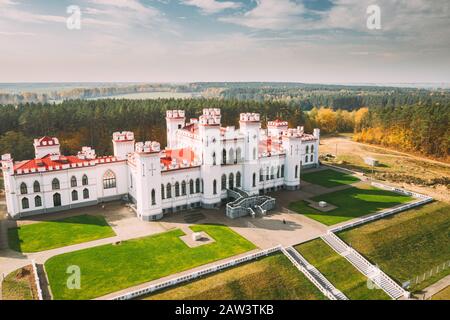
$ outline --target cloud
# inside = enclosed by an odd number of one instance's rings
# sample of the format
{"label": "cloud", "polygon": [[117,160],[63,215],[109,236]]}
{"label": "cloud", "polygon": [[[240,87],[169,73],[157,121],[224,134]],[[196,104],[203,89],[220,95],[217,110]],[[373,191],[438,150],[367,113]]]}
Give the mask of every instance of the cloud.
{"label": "cloud", "polygon": [[181,0],[182,3],[186,5],[193,6],[200,8],[203,13],[206,14],[211,14],[216,13],[222,11],[226,9],[235,9],[241,7],[241,4],[236,2],[228,1],[222,2],[214,0]]}

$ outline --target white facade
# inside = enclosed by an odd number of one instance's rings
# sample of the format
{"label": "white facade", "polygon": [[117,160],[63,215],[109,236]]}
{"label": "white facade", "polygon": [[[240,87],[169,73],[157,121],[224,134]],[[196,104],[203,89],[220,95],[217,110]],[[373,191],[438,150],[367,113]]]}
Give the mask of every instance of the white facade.
{"label": "white facade", "polygon": [[14,162],[9,154],[2,155],[2,164],[8,213],[14,218],[97,204],[106,201],[128,198],[133,202],[137,215],[144,220],[157,220],[165,213],[200,206],[210,208],[219,206],[227,196],[227,188],[239,188],[253,195],[283,188],[294,190],[300,187],[300,167],[318,165],[319,130],[315,129],[313,135],[305,134],[302,127],[289,129],[286,122],[276,120],[268,123],[267,129],[261,129],[260,114],[246,113],[240,114],[240,128],[222,127],[220,109],[204,109],[201,116],[186,123],[184,110],[168,110],[166,116],[168,147],[162,151],[158,142],[135,142],[133,132],[118,132],[113,134],[114,156],[97,157],[91,148],[85,147],[75,156],[62,156],[59,150],[59,142],[56,138],[44,137],[34,141],[36,156],[31,160]]}

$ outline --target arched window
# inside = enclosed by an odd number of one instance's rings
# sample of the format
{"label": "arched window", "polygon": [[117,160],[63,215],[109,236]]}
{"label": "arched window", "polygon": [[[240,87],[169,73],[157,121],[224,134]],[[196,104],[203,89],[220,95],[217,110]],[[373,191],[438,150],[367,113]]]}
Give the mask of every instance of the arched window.
{"label": "arched window", "polygon": [[25,194],[29,193],[27,191],[27,186],[23,181],[20,185],[20,192],[21,194]]}
{"label": "arched window", "polygon": [[259,177],[260,182],[264,180],[263,171],[262,167],[261,169],[260,167],[260,179]]}
{"label": "arched window", "polygon": [[41,207],[42,205],[42,198],[40,196],[36,196],[34,199],[35,205],[35,207]]}
{"label": "arched window", "polygon": [[256,187],[256,173],[253,173],[253,185],[252,183],[253,187]]}
{"label": "arched window", "polygon": [[271,174],[270,178],[273,179],[275,178],[275,168],[273,167],[271,167]]}
{"label": "arched window", "polygon": [[311,153],[314,153],[314,145],[311,145]]}
{"label": "arched window", "polygon": [[212,157],[213,161],[213,165],[216,165],[216,154],[217,153],[213,152]]}
{"label": "arched window", "polygon": [[71,179],[71,187],[76,187],[77,185],[77,180],[75,176],[72,176]]}
{"label": "arched window", "polygon": [[235,149],[231,148],[229,150],[229,160],[228,160],[230,164],[235,162],[234,155],[234,150]]}
{"label": "arched window", "polygon": [[166,195],[168,199],[172,197],[171,194],[171,190],[172,192],[171,188],[172,188],[170,183],[168,183],[166,187]]}
{"label": "arched window", "polygon": [[89,197],[89,189],[85,188],[84,190],[83,188],[83,199],[88,199]]}
{"label": "arched window", "polygon": [[280,178],[280,167],[278,164],[277,169],[277,179]]}
{"label": "arched window", "polygon": [[234,185],[234,175],[235,174],[231,173],[229,175],[229,189],[233,189]]}
{"label": "arched window", "polygon": [[239,172],[237,172],[236,177],[236,187],[239,188],[241,187],[241,173]]}
{"label": "arched window", "polygon": [[225,149],[223,149],[222,154],[222,164],[226,164],[227,162],[227,153]]}
{"label": "arched window", "polygon": [[217,193],[217,181],[215,180],[213,180],[213,194],[216,195]]}
{"label": "arched window", "polygon": [[72,201],[77,201],[78,199],[78,192],[75,190],[73,190],[71,195],[72,197]]}
{"label": "arched window", "polygon": [[187,192],[186,186],[186,182],[184,181],[183,180],[181,186],[182,196],[186,196]]}
{"label": "arched window", "polygon": [[83,186],[88,185],[88,178],[86,174],[84,176],[83,174],[82,180],[82,184]]}
{"label": "arched window", "polygon": [[54,207],[62,206],[61,205],[61,195],[59,193],[55,193],[53,196],[53,203]]}
{"label": "arched window", "polygon": [[116,186],[116,177],[114,173],[110,170],[107,170],[103,176],[103,187],[104,189],[108,189],[115,188]]}
{"label": "arched window", "polygon": [[156,193],[154,189],[152,189],[151,194],[151,204],[154,205],[156,204]]}
{"label": "arched window", "polygon": [[284,165],[281,165],[281,177],[284,178],[284,167],[285,169]]}
{"label": "arched window", "polygon": [[226,188],[227,178],[225,174],[223,174],[221,178],[221,190],[225,190]]}
{"label": "arched window", "polygon": [[305,163],[308,163],[308,156],[306,154],[305,159]]}
{"label": "arched window", "polygon": [[295,178],[298,178],[298,165],[296,165],[295,168]]}
{"label": "arched window", "polygon": [[309,152],[309,146],[306,146],[306,154],[310,153]]}
{"label": "arched window", "polygon": [[165,199],[165,189],[163,184],[161,184],[161,193],[162,199]]}
{"label": "arched window", "polygon": [[203,195],[204,191],[204,181],[205,180],[201,179],[201,192]]}
{"label": "arched window", "polygon": [[240,162],[242,162],[242,154],[241,149],[239,146],[236,150],[236,158],[235,163]]}
{"label": "arched window", "polygon": [[200,193],[201,192],[200,187],[200,179],[197,178],[195,183],[196,185],[196,193]]}
{"label": "arched window", "polygon": [[314,156],[312,154],[310,157],[310,162],[313,162]]}
{"label": "arched window", "polygon": [[194,188],[194,181],[191,179],[189,182],[189,184],[190,194],[194,194],[195,193]]}
{"label": "arched window", "polygon": [[21,202],[22,202],[22,209],[28,209],[29,207],[29,202],[28,198],[24,197],[26,198],[23,198]]}
{"label": "arched window", "polygon": [[175,197],[179,197],[180,195],[180,186],[179,182],[176,182],[175,185]]}
{"label": "arched window", "polygon": [[58,179],[56,178],[55,177],[52,181],[52,190],[59,190],[60,188],[60,183]]}
{"label": "arched window", "polygon": [[40,183],[38,181],[34,181],[33,188],[33,190],[35,193],[40,192]]}

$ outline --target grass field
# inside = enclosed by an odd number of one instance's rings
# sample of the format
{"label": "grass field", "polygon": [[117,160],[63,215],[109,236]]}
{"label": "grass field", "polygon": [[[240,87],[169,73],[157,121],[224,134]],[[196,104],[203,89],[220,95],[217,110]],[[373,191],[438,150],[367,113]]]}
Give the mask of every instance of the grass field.
{"label": "grass field", "polygon": [[2,300],[33,300],[33,289],[31,284],[34,279],[32,276],[32,269],[31,265],[24,267],[19,269],[12,272],[6,276],[2,283]]}
{"label": "grass field", "polygon": [[328,188],[336,187],[336,186],[352,184],[361,181],[358,178],[353,176],[353,175],[337,171],[330,169],[308,173],[302,175],[302,180]]}
{"label": "grass field", "polygon": [[294,248],[301,253],[309,263],[313,264],[335,287],[340,290],[351,300],[380,300],[391,299],[382,289],[369,289],[367,283],[367,278],[361,273],[349,262],[344,258],[338,254],[320,238],[301,244]]}
{"label": "grass field", "polygon": [[10,248],[17,251],[26,253],[42,251],[75,244],[115,236],[115,233],[102,216],[80,215],[58,220],[37,223],[26,225],[16,228],[12,228],[8,230],[8,238]]}
{"label": "grass field", "polygon": [[450,300],[450,286],[448,287],[434,295],[432,298],[432,300]]}
{"label": "grass field", "polygon": [[[426,272],[445,262],[450,260],[450,204],[436,202],[419,208],[414,209],[355,228],[339,233],[339,236],[367,258],[373,263],[378,264],[383,271],[393,278],[400,284]],[[450,267],[435,276],[410,288],[413,292],[422,289],[450,273]]]}
{"label": "grass field", "polygon": [[[239,254],[257,248],[253,244],[226,226],[218,225],[195,225],[190,228],[196,232],[203,231],[215,239],[215,242],[194,248],[188,247],[179,237],[185,234],[179,229],[142,238],[125,241],[118,245],[104,245],[56,256],[48,260],[45,264],[52,292],[55,299],[90,299],[133,286],[141,283],[153,280],[215,261]],[[71,290],[66,288],[67,268],[72,265],[78,265],[81,270],[81,290]]]}
{"label": "grass field", "polygon": [[354,187],[314,197],[312,200],[317,202],[324,201],[338,207],[335,209],[327,212],[323,212],[311,208],[302,200],[291,204],[289,208],[298,213],[303,214],[326,225],[332,225],[366,215],[413,200],[412,197],[402,195],[392,192],[380,189],[368,185],[363,187],[363,186]]}
{"label": "grass field", "polygon": [[161,300],[249,300],[321,300],[326,299],[320,291],[281,253],[279,253],[229,269],[183,285],[178,286],[144,298],[144,299]]}

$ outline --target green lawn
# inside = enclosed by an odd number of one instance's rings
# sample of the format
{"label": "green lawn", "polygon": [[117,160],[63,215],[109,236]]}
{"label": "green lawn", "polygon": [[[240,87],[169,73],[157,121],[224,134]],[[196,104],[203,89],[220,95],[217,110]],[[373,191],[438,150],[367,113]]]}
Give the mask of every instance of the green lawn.
{"label": "green lawn", "polygon": [[309,263],[313,265],[338,289],[344,293],[350,300],[380,300],[391,299],[382,289],[368,289],[367,278],[361,273],[349,262],[344,258],[338,254],[321,239],[319,238],[297,246],[294,248],[301,253]]}
{"label": "green lawn", "polygon": [[219,272],[194,281],[171,288],[165,290],[142,299],[157,300],[320,300],[327,299],[281,252],[273,255]]}
{"label": "green lawn", "polygon": [[[410,279],[422,274],[443,263],[450,260],[450,204],[439,202],[434,203],[404,212],[349,230],[342,232],[338,235],[372,262],[379,265],[382,270],[401,284]],[[412,292],[422,289],[450,273],[449,267],[432,278],[411,287]]]}
{"label": "green lawn", "polygon": [[336,186],[352,184],[361,181],[357,178],[350,174],[330,169],[318,171],[302,174],[302,180],[328,188],[336,187]]}
{"label": "green lawn", "polygon": [[[54,299],[90,299],[133,286],[145,282],[153,280],[215,261],[239,254],[257,248],[253,244],[226,226],[218,225],[195,225],[190,228],[195,232],[204,231],[216,240],[215,242],[194,248],[188,247],[179,237],[184,235],[183,231],[179,229],[142,238],[125,241],[118,245],[104,245],[56,256],[48,260],[45,265]],[[81,271],[81,290],[71,290],[66,288],[67,268],[72,265],[79,266]]]}
{"label": "green lawn", "polygon": [[8,230],[8,238],[10,248],[17,251],[26,253],[42,251],[75,244],[115,236],[115,233],[102,216],[83,215],[57,220],[37,223],[26,225],[16,228],[12,228]]}
{"label": "green lawn", "polygon": [[401,195],[393,192],[380,189],[368,185],[366,186],[360,186],[334,192],[314,197],[311,200],[318,202],[325,201],[337,207],[336,209],[326,212],[322,212],[309,207],[303,200],[296,202],[290,204],[289,208],[298,213],[303,214],[326,225],[332,225],[366,215],[413,200],[412,197]]}

